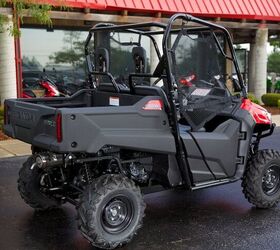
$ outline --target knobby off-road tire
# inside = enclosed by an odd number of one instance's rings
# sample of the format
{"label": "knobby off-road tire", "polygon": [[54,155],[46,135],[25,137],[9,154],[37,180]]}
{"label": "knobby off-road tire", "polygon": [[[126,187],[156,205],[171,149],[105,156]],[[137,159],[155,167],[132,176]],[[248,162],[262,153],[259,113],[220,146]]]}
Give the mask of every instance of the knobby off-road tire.
{"label": "knobby off-road tire", "polygon": [[260,150],[248,163],[246,168],[242,182],[243,192],[248,201],[254,205],[259,208],[268,208],[272,207],[276,205],[280,199],[280,152],[273,150]]}
{"label": "knobby off-road tire", "polygon": [[78,225],[80,230],[86,239],[94,246],[105,249],[112,249],[121,246],[130,242],[138,230],[142,225],[144,215],[145,205],[140,188],[136,186],[133,181],[121,175],[105,175],[96,179],[92,184],[87,187],[82,195],[77,209],[78,215]]}
{"label": "knobby off-road tire", "polygon": [[19,192],[22,198],[28,205],[37,210],[47,210],[58,207],[61,203],[59,201],[46,196],[40,190],[40,183],[42,176],[43,172],[42,170],[35,166],[34,166],[32,170],[31,168],[35,161],[34,157],[30,156],[27,160],[23,165],[19,172],[18,187]]}

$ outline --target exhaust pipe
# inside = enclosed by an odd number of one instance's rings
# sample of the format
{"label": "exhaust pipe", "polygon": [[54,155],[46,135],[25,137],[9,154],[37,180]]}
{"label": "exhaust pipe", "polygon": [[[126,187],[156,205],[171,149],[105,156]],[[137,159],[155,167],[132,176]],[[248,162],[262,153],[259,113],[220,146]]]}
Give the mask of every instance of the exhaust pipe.
{"label": "exhaust pipe", "polygon": [[47,153],[43,154],[37,154],[35,157],[35,163],[37,167],[44,169],[48,167],[52,167],[62,165],[63,163],[63,157],[62,155],[58,155],[51,153],[47,154]]}

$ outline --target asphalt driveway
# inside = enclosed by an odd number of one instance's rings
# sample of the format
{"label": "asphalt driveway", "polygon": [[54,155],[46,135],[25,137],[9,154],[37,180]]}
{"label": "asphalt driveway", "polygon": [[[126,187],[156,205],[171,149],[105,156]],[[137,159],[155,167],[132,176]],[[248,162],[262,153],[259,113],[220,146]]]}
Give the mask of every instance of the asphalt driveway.
{"label": "asphalt driveway", "polygon": [[[247,202],[242,193],[240,182],[231,184],[197,191],[192,193],[183,191],[167,191],[146,195],[145,199],[147,204],[146,215],[144,222],[144,226],[139,233],[129,245],[123,249],[232,249],[280,249],[280,206],[267,210],[256,209]],[[77,230],[75,218],[75,209],[70,205],[65,205],[60,209],[43,213],[35,212],[24,203],[19,196],[16,183],[19,169],[25,157],[0,159],[0,249],[10,250],[16,250],[79,249],[93,249]],[[277,129],[273,137],[264,140],[262,147],[280,149],[280,129]]]}

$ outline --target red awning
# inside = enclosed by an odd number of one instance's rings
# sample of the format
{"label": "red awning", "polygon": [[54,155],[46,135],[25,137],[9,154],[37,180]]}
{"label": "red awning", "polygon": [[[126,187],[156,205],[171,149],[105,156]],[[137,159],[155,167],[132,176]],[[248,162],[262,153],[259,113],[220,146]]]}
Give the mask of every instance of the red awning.
{"label": "red awning", "polygon": [[[66,4],[67,6],[77,8],[86,8],[102,10],[115,11],[127,10],[133,12],[156,13],[158,12],[170,14],[174,13],[183,12],[198,16],[217,17],[226,18],[249,19],[280,21],[280,0],[62,0],[61,2]],[[48,0],[43,1],[48,2],[55,5],[61,1]]]}

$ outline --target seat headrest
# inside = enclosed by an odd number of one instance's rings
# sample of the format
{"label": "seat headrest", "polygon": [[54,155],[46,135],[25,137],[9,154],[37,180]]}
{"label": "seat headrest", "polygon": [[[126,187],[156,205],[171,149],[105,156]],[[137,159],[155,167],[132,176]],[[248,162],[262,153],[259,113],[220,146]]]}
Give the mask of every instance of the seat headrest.
{"label": "seat headrest", "polygon": [[135,72],[138,73],[145,73],[146,71],[146,65],[147,67],[146,59],[147,61],[146,55],[146,51],[143,47],[139,46],[135,47],[133,47],[132,52],[133,59],[135,64]]}
{"label": "seat headrest", "polygon": [[102,72],[108,72],[109,70],[109,53],[107,49],[105,48],[98,48],[95,50],[96,60],[96,67],[97,71]]}

